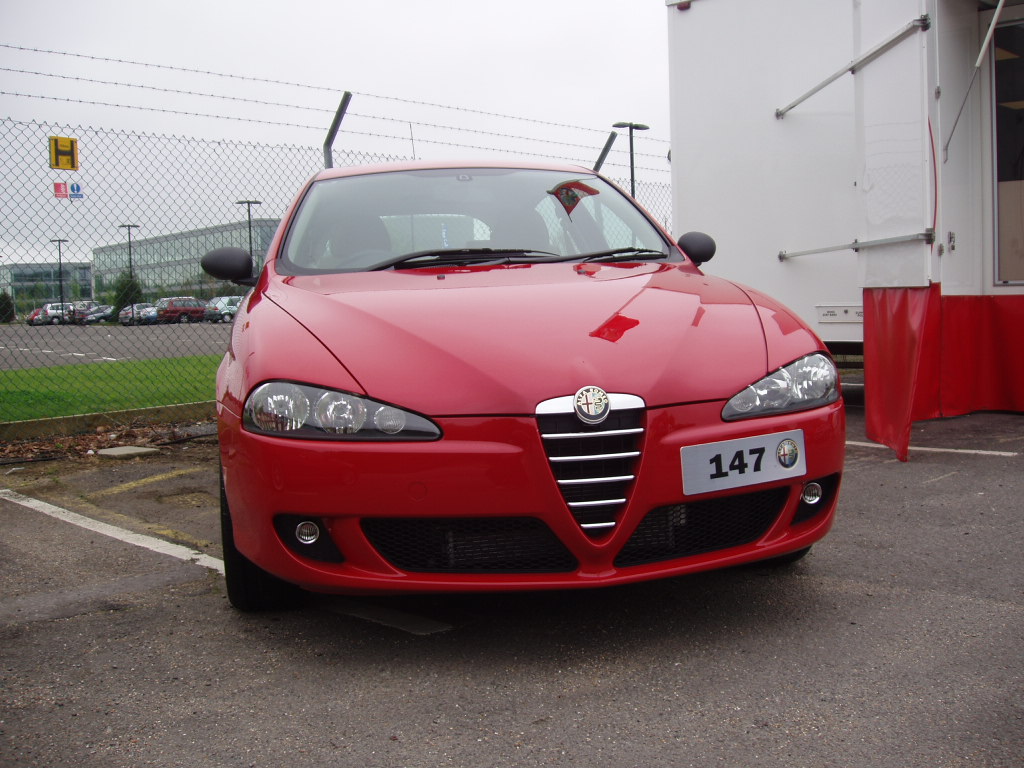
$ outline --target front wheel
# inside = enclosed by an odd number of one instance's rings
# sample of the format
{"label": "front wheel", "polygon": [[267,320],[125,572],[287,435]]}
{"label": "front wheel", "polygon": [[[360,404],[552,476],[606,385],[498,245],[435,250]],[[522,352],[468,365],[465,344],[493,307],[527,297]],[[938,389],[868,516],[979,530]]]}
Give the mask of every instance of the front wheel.
{"label": "front wheel", "polygon": [[238,551],[234,543],[233,526],[221,475],[220,507],[222,544],[226,586],[228,599],[236,609],[247,612],[286,610],[295,606],[299,593],[298,588],[276,577],[260,568]]}
{"label": "front wheel", "polygon": [[776,557],[761,561],[755,565],[771,567],[784,567],[795,563],[801,560],[811,551],[811,546]]}
{"label": "front wheel", "polygon": [[187,324],[192,320],[188,314],[181,314],[179,317],[178,322],[182,324]]}

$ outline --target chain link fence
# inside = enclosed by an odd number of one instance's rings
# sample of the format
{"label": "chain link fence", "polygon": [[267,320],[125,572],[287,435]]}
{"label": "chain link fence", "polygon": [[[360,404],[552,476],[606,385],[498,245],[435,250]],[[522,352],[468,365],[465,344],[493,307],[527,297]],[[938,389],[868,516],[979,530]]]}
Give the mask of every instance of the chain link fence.
{"label": "chain link fence", "polygon": [[[303,183],[323,166],[323,148],[241,143],[133,133],[7,119],[0,121],[0,150],[7,182],[0,190],[4,224],[0,252],[0,439],[9,438],[30,421],[53,433],[72,431],[59,419],[98,413],[115,422],[174,420],[189,409],[211,414],[215,372],[228,340],[231,308],[241,290],[236,286],[215,281],[200,270],[200,257],[210,249],[226,246],[244,247],[261,261],[283,213]],[[636,180],[638,200],[671,232],[670,185]],[[51,137],[76,138],[78,171],[51,169],[51,151],[69,152],[67,142],[51,145]],[[335,166],[406,159],[402,157],[335,150]],[[155,323],[154,308],[165,308],[174,318],[174,324]],[[205,305],[220,297],[219,310],[203,322]],[[628,190],[630,179],[614,179]]]}

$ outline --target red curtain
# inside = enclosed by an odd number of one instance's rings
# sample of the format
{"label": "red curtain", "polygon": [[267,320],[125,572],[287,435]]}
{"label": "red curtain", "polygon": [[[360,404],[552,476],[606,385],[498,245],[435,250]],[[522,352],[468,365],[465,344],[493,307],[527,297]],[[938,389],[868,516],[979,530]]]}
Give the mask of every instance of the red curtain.
{"label": "red curtain", "polygon": [[907,461],[912,421],[960,414],[981,410],[1024,410],[1024,296],[942,296],[939,284],[918,288],[873,288],[864,290],[864,352],[867,437],[892,448],[901,461]]}
{"label": "red curtain", "polygon": [[912,421],[938,415],[938,356],[940,329],[940,301],[939,286],[933,285],[927,288],[869,288],[864,290],[864,346],[866,431],[868,438],[893,448],[900,461],[907,461]]}

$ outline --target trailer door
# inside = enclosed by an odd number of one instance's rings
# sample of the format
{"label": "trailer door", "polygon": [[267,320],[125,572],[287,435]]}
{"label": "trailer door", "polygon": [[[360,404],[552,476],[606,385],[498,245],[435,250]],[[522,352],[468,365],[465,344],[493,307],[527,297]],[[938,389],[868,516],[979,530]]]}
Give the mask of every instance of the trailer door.
{"label": "trailer door", "polygon": [[1024,22],[1019,21],[1000,27],[995,30],[993,52],[993,89],[997,209],[998,223],[997,227],[996,280],[998,284],[1024,284]]}
{"label": "trailer door", "polygon": [[[926,287],[933,277],[931,249],[936,221],[935,167],[928,115],[929,82],[927,62],[927,31],[907,35],[855,75],[855,118],[858,152],[858,185],[860,210],[860,239],[866,246],[858,250],[864,287]],[[863,53],[882,40],[893,37],[923,17],[926,11],[924,0],[866,0],[856,5],[854,21],[855,46]]]}

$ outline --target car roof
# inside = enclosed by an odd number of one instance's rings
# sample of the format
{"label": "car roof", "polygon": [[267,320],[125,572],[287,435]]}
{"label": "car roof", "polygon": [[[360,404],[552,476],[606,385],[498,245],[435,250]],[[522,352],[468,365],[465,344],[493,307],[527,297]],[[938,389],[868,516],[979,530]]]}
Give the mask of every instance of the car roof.
{"label": "car roof", "polygon": [[322,170],[314,178],[318,180],[322,179],[371,174],[419,170],[472,169],[488,169],[550,170],[576,174],[596,175],[594,170],[578,165],[563,163],[549,163],[525,161],[480,160],[470,161],[448,160],[450,161],[412,161],[341,167]]}

